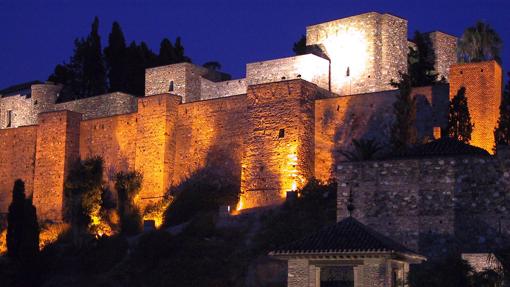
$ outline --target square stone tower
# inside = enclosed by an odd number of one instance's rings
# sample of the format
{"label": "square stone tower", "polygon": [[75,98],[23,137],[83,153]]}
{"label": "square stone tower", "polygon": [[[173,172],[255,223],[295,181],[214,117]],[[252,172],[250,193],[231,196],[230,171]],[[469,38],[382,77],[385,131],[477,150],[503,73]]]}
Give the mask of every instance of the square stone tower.
{"label": "square stone tower", "polygon": [[484,149],[493,154],[494,143],[495,145],[494,129],[496,128],[499,117],[499,107],[501,102],[502,92],[502,67],[495,61],[460,64],[453,65],[450,70],[450,99],[453,98],[461,87],[466,88],[466,94],[471,120],[474,126],[471,138],[470,144]]}
{"label": "square stone tower", "polygon": [[448,81],[449,78],[450,68],[452,65],[457,64],[457,37],[438,31],[428,33],[425,35],[431,50],[433,52],[431,56],[433,57],[434,67],[437,74],[439,81],[443,78]]}
{"label": "square stone tower", "polygon": [[407,38],[407,20],[391,15],[372,12],[307,27],[307,46],[317,46],[330,60],[331,90],[341,95],[347,95],[381,91],[393,89],[390,84],[392,79],[399,80],[399,71],[406,72],[407,68],[408,43]]}

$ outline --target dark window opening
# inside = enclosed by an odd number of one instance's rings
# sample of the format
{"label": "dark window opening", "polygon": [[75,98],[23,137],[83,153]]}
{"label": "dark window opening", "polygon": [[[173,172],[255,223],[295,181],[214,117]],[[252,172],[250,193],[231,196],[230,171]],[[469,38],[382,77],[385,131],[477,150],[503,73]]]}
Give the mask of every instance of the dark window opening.
{"label": "dark window opening", "polygon": [[302,77],[300,73],[299,75],[298,73],[297,78],[301,78]]}
{"label": "dark window opening", "polygon": [[38,103],[38,101],[36,99],[34,102],[34,105],[37,105]]}
{"label": "dark window opening", "polygon": [[287,78],[284,76],[280,78],[283,80],[285,80]]}
{"label": "dark window opening", "polygon": [[484,69],[481,69],[482,74],[484,71]]}
{"label": "dark window opening", "polygon": [[285,129],[280,129],[279,131],[278,138],[284,138],[285,134]]}
{"label": "dark window opening", "polygon": [[350,67],[347,67],[346,73],[346,77],[350,77]]}
{"label": "dark window opening", "polygon": [[340,106],[338,104],[336,110],[337,111],[341,110],[340,109]]}
{"label": "dark window opening", "polygon": [[462,69],[460,72],[461,76],[463,73]]}
{"label": "dark window opening", "polygon": [[174,90],[174,81],[170,81],[169,88],[169,92],[175,91]]}
{"label": "dark window opening", "polygon": [[8,110],[10,111],[7,111],[7,127],[11,127],[12,125],[12,110]]}

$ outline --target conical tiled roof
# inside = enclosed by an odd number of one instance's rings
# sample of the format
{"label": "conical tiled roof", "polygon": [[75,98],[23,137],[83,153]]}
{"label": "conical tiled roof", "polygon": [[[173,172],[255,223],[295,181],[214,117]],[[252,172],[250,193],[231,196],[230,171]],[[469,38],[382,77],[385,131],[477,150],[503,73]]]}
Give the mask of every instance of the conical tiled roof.
{"label": "conical tiled roof", "polygon": [[399,253],[419,256],[419,255],[400,244],[368,227],[351,217],[349,217],[331,226],[325,228],[301,240],[296,241],[281,247],[271,252],[270,255],[315,254],[329,254],[352,253]]}

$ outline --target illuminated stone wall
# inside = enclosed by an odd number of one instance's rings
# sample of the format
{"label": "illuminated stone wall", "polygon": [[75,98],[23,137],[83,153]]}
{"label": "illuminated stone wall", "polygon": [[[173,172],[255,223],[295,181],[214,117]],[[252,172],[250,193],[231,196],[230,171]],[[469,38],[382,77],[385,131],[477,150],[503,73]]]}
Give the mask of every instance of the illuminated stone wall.
{"label": "illuminated stone wall", "polygon": [[26,194],[31,196],[33,189],[33,177],[35,161],[35,153],[37,130],[37,126],[29,126],[20,128],[0,130],[0,213],[6,213],[11,202],[13,185],[16,179],[20,178],[25,182]]}
{"label": "illuminated stone wall", "polygon": [[510,183],[508,176],[510,165],[508,152],[497,156],[446,157],[356,162],[344,162],[337,165],[336,178],[339,184],[337,196],[338,221],[349,215],[346,207],[351,187],[355,206],[354,217],[380,232],[427,256],[435,256],[446,253],[450,250],[470,250],[481,249],[494,250],[509,242],[510,232]]}
{"label": "illuminated stone wall", "polygon": [[95,156],[100,156],[104,161],[104,178],[108,183],[111,190],[114,190],[114,177],[117,172],[126,172],[135,169],[135,162],[137,135],[137,122],[136,113],[82,121],[80,127],[80,157],[83,159]]}
{"label": "illuminated stone wall", "polygon": [[388,90],[393,88],[389,85],[391,79],[398,79],[398,71],[406,71],[408,46],[407,41],[407,21],[403,19],[387,14],[381,14],[372,12],[307,27],[307,46],[317,45],[331,59],[331,79],[332,91],[341,95],[347,95]]}
{"label": "illuminated stone wall", "polygon": [[312,54],[303,55],[253,63],[247,64],[246,74],[248,85],[252,85],[276,82],[287,80],[302,79],[315,84],[321,88],[329,91],[329,61],[325,59]]}
{"label": "illuminated stone wall", "polygon": [[450,76],[450,98],[453,98],[461,87],[465,87],[471,121],[475,125],[472,132],[470,144],[480,147],[490,152],[493,150],[495,141],[494,138],[494,129],[496,128],[499,117],[499,109],[502,93],[502,68],[494,61],[464,64],[458,64],[451,67]]}
{"label": "illuminated stone wall", "polygon": [[179,106],[176,139],[175,172],[173,178],[173,185],[177,185],[198,173],[206,172],[214,174],[223,178],[232,180],[235,185],[240,186],[241,170],[241,162],[244,140],[248,132],[247,127],[247,106],[246,95],[183,104]]}
{"label": "illuminated stone wall", "polygon": [[37,130],[37,135],[35,159],[33,202],[37,209],[37,214],[39,219],[46,219],[56,221],[62,220],[63,187],[65,179],[69,172],[72,165],[79,157],[79,135],[81,114],[65,111],[45,113],[39,115]]}
{"label": "illuminated stone wall", "polygon": [[458,38],[454,36],[438,31],[434,31],[426,35],[433,53],[431,56],[433,57],[434,66],[435,70],[438,75],[438,80],[445,79],[448,81],[450,72],[450,67],[455,64],[457,64],[457,44]]}
{"label": "illuminated stone wall", "polygon": [[242,193],[241,208],[249,208],[270,205],[282,202],[287,192],[299,188],[313,175],[314,159],[314,101],[317,95],[317,86],[301,80],[293,80],[269,84],[262,84],[249,87],[247,96],[249,112],[247,114],[248,124],[242,168],[241,186]]}
{"label": "illuminated stone wall", "polygon": [[142,206],[160,200],[167,190],[170,185],[174,169],[174,164],[176,137],[176,122],[178,118],[178,106],[181,101],[181,97],[165,94],[153,96],[139,99],[137,118],[136,150],[135,161],[135,169],[143,174],[143,184],[140,193],[140,197]]}
{"label": "illuminated stone wall", "polygon": [[[341,151],[353,151],[352,141],[362,139],[375,139],[381,145],[388,147],[394,115],[393,107],[398,91],[387,91],[381,92],[316,100],[315,105],[315,176],[321,180],[328,180],[334,177],[334,168],[337,164],[346,160]],[[445,128],[447,124],[449,97],[448,85],[437,85],[412,89],[412,95],[417,98],[417,111],[416,124],[418,141],[432,140],[434,127]]]}

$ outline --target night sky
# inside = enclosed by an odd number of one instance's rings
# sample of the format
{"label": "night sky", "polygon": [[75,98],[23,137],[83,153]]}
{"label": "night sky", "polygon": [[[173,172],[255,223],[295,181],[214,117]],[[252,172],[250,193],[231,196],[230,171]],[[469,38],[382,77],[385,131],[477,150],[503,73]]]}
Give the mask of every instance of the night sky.
{"label": "night sky", "polygon": [[220,61],[224,71],[232,74],[235,78],[244,77],[246,63],[283,57],[292,55],[292,45],[305,31],[305,26],[372,11],[394,14],[409,20],[409,34],[417,29],[423,32],[437,30],[460,36],[465,28],[472,25],[479,19],[485,20],[496,29],[506,44],[503,51],[503,66],[506,71],[510,71],[510,0],[468,0],[464,1],[434,0],[423,1],[401,0],[254,0],[250,1],[242,0],[191,0],[173,1],[143,0],[87,0],[0,0],[0,88],[30,80],[46,80],[56,64],[67,60],[72,53],[74,39],[88,34],[94,16],[99,16],[102,40],[104,46],[113,21],[119,20],[128,42],[145,40],[156,53],[162,38],[167,37],[172,40],[181,35],[187,53],[197,65],[212,60]]}

